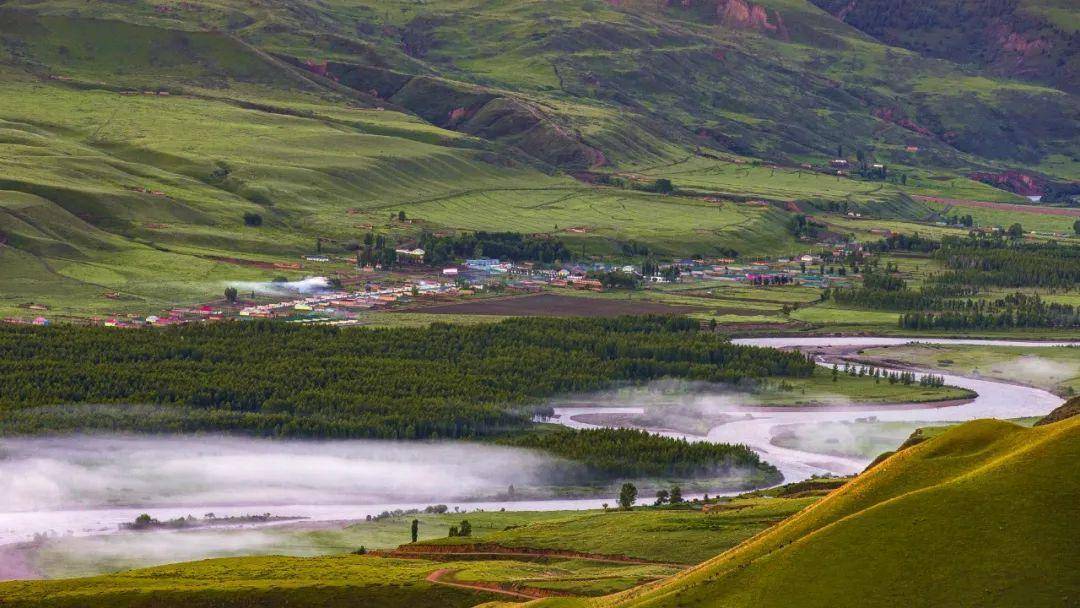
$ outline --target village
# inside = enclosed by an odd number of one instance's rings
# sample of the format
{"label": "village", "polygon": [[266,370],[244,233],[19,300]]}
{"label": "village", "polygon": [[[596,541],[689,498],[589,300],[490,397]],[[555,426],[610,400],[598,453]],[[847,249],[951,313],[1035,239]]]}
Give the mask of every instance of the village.
{"label": "village", "polygon": [[[422,312],[428,307],[480,299],[550,291],[571,290],[599,292],[658,289],[669,283],[736,284],[763,288],[794,285],[823,289],[848,284],[855,275],[848,273],[843,260],[860,259],[863,253],[860,243],[818,244],[805,254],[740,262],[733,258],[678,259],[659,264],[598,262],[541,264],[527,261],[514,262],[492,258],[466,259],[455,265],[434,266],[423,264],[424,250],[416,248],[397,249],[399,264],[387,270],[378,265],[358,266],[351,258],[319,254],[303,256],[302,262],[288,266],[312,272],[305,279],[291,280],[282,277],[260,284],[223,285],[224,297],[190,306],[177,306],[152,315],[118,314],[80,319],[82,323],[116,328],[157,327],[221,321],[265,319],[296,323],[346,326],[370,324],[372,312]],[[30,306],[39,313],[33,318],[7,318],[5,322],[38,325],[52,324],[46,308]]]}

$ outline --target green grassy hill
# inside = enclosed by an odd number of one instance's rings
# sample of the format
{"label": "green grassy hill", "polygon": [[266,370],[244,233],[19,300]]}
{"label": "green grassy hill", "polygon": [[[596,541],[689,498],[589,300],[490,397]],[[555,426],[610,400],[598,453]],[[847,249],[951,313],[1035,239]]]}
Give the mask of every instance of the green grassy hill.
{"label": "green grassy hill", "polygon": [[[1005,422],[984,419],[955,427],[893,456],[803,512],[738,547],[671,579],[587,604],[591,608],[607,607],[780,606],[1068,606],[1075,602],[1080,579],[1073,567],[1080,555],[1071,537],[1080,490],[1076,476],[1068,474],[1080,453],[1080,419],[1028,429]],[[584,606],[574,600],[539,601],[536,606]]]}
{"label": "green grassy hill", "polygon": [[[969,171],[1029,170],[1041,181],[1077,179],[1080,105],[1075,95],[886,46],[805,0],[711,0],[686,6],[634,1],[560,0],[549,2],[297,2],[224,0],[165,3],[143,1],[8,0],[0,9],[0,100],[0,276],[15,286],[1,294],[0,314],[19,313],[29,302],[46,303],[56,314],[147,311],[220,293],[225,279],[267,278],[278,273],[220,260],[293,261],[322,238],[328,251],[347,257],[342,245],[373,229],[396,240],[411,240],[422,230],[508,230],[555,235],[588,255],[616,255],[628,241],[643,242],[663,256],[734,250],[744,254],[789,253],[796,244],[786,230],[790,210],[705,202],[701,197],[843,200],[882,217],[924,220],[932,214],[925,205],[912,205],[903,193],[1012,201],[1016,196],[964,178]],[[881,162],[910,177],[904,184],[836,178],[801,170],[799,164],[821,165],[838,154]],[[672,179],[684,196],[662,196],[581,182],[569,176],[583,170],[635,180]],[[243,225],[244,213],[263,216],[260,229]],[[25,211],[27,194],[37,198],[31,227]],[[411,223],[386,219],[405,210]],[[102,300],[102,292],[121,292],[122,299]],[[1057,7],[1054,15],[1075,16],[1075,10]]]}
{"label": "green grassy hill", "polygon": [[[751,156],[824,160],[833,157],[838,146],[871,149],[893,163],[957,167],[995,160],[1027,164],[1051,154],[1075,151],[1077,99],[1058,90],[983,78],[984,74],[881,44],[805,0],[709,0],[688,6],[629,1],[612,4],[586,0],[535,3],[431,2],[288,3],[190,2],[173,5],[139,1],[86,4],[61,0],[18,0],[8,3],[12,60],[41,72],[118,83],[184,84],[219,89],[233,79],[251,83],[312,78],[303,88],[332,86],[408,110],[437,125],[516,146],[543,162],[574,169],[610,163],[652,164],[683,155],[690,147]],[[93,30],[119,30],[128,34],[101,45]],[[1057,20],[1075,17],[1075,9],[1056,7]],[[921,148],[914,158],[903,149],[911,143]],[[91,53],[76,38],[85,36],[93,42]]]}

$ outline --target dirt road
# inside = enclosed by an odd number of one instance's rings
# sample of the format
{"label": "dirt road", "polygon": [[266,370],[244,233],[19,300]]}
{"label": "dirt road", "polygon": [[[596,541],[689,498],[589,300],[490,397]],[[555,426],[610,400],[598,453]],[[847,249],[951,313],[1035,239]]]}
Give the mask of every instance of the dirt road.
{"label": "dirt road", "polygon": [[1042,215],[1056,215],[1072,217],[1080,217],[1080,208],[1052,207],[1034,204],[1020,204],[945,198],[922,196],[912,196],[918,200],[926,201],[958,206],[986,208],[1014,212],[1021,212]]}
{"label": "dirt road", "polygon": [[521,599],[530,600],[547,596],[539,593],[527,593],[519,591],[514,591],[501,588],[495,583],[487,583],[481,582],[465,583],[461,582],[444,580],[444,578],[452,576],[456,570],[446,568],[433,571],[425,578],[428,582],[441,585],[484,592],[493,592]]}

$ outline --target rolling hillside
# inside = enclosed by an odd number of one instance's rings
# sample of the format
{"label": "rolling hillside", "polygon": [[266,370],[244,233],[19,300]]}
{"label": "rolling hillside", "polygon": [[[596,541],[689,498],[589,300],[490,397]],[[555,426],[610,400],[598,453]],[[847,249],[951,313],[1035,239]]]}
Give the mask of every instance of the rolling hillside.
{"label": "rolling hillside", "polygon": [[671,579],[590,603],[564,600],[541,601],[529,606],[637,607],[752,606],[1067,606],[1075,603],[1080,580],[1073,566],[1080,556],[1071,536],[1080,492],[1077,476],[1069,474],[1080,452],[1080,419],[1074,418],[1028,430],[1004,421],[984,420],[964,424],[896,454],[815,505],[744,544]]}
{"label": "rolling hillside", "polygon": [[[257,268],[313,251],[317,238],[332,253],[372,229],[395,240],[413,239],[421,231],[507,230],[554,235],[587,255],[613,255],[634,240],[665,256],[736,250],[745,254],[791,253],[786,200],[825,199],[891,209],[904,193],[1017,202],[1017,195],[967,179],[968,173],[1030,175],[1036,187],[1080,178],[1080,103],[1068,87],[1011,80],[990,69],[951,63],[885,44],[805,0],[709,0],[662,5],[635,0],[373,2],[238,0],[147,1],[5,0],[0,6],[0,277],[12,286],[0,294],[3,313],[40,301],[59,314],[153,309],[220,293],[223,282],[298,273]],[[885,163],[906,173],[904,184],[841,179],[801,170],[800,164],[820,166],[840,153]],[[670,178],[683,194],[666,196],[597,184],[608,174],[643,180]],[[705,202],[706,195],[777,201],[769,208]],[[1076,16],[1074,8],[1056,7],[1055,24]],[[244,214],[260,215],[262,227],[244,226]],[[409,223],[385,219],[405,210]]]}
{"label": "rolling hillside", "polygon": [[[6,3],[7,47],[14,64],[45,74],[104,80],[111,84],[193,85],[206,89],[230,87],[229,80],[275,84],[307,78],[304,89],[322,88],[411,111],[433,124],[516,146],[541,161],[563,168],[653,163],[682,155],[689,147],[775,159],[828,159],[838,147],[875,149],[884,161],[942,166],[984,165],[990,160],[1031,164],[1052,153],[1075,152],[1077,99],[1058,90],[987,79],[981,73],[883,45],[804,0],[709,0],[665,6],[631,0],[608,3],[580,0],[549,2],[318,3],[242,2],[109,2],[89,4],[59,0],[13,0]],[[125,43],[98,44],[116,30]],[[922,148],[914,160],[903,149],[910,143]],[[152,64],[148,70],[135,62],[144,57]],[[1060,7],[1061,20],[1076,13]]]}

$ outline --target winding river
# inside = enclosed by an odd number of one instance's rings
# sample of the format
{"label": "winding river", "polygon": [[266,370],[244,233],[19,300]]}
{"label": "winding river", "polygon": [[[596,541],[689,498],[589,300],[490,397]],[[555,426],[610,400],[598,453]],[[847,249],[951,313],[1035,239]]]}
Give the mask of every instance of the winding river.
{"label": "winding river", "polygon": [[[1045,415],[1063,402],[1061,398],[1045,390],[1010,383],[944,374],[946,384],[974,390],[978,396],[967,403],[945,407],[926,404],[895,408],[870,407],[816,408],[751,407],[732,405],[714,412],[744,418],[713,427],[706,437],[663,431],[665,435],[685,438],[691,441],[708,441],[746,444],[783,472],[786,482],[800,481],[816,474],[850,474],[859,472],[869,464],[869,460],[835,456],[780,447],[771,444],[778,427],[787,425],[853,421],[872,417],[882,422],[909,422],[914,425],[932,422],[958,422],[981,418],[1003,419]],[[1080,343],[930,338],[879,338],[869,337],[835,338],[777,337],[734,340],[738,344],[779,348],[790,347],[810,348],[843,347],[864,348],[901,345],[913,342],[953,345],[1015,346],[1034,348],[1075,345]],[[574,419],[583,414],[639,414],[645,411],[643,406],[626,405],[617,407],[574,407],[556,408],[557,422],[573,428],[588,428],[596,426]]]}
{"label": "winding river", "polygon": [[[369,500],[360,495],[334,493],[323,497],[320,504],[306,504],[295,498],[305,496],[304,474],[281,475],[281,485],[288,488],[280,500],[266,501],[242,499],[171,502],[167,496],[121,505],[111,499],[77,508],[11,505],[0,495],[0,544],[26,542],[34,533],[49,531],[54,535],[89,536],[116,534],[118,523],[131,521],[142,511],[161,519],[213,511],[219,516],[272,512],[276,515],[306,517],[305,525],[360,520],[385,510],[416,508],[439,502],[464,510],[564,510],[593,509],[613,499],[502,501],[481,502],[457,501],[440,489],[447,486],[434,483],[404,500]],[[664,431],[660,432],[694,441],[743,443],[760,453],[763,459],[779,468],[788,482],[801,480],[816,474],[850,474],[863,470],[869,461],[779,447],[771,443],[778,426],[852,421],[873,417],[882,422],[908,422],[914,425],[933,422],[954,422],[980,418],[1013,418],[1044,415],[1062,403],[1062,399],[1044,390],[997,381],[945,375],[946,383],[975,391],[979,396],[968,402],[952,406],[914,405],[901,407],[791,408],[730,405],[723,412],[738,418],[712,428],[706,436],[694,436]],[[906,344],[916,340],[908,338],[816,338],[796,337],[735,340],[740,344],[774,347],[868,347]],[[594,425],[575,419],[583,414],[643,413],[644,406],[624,402],[617,407],[555,407],[556,422],[572,428],[588,428]],[[219,467],[234,479],[254,487],[266,475],[287,465],[267,464],[261,458],[252,458],[245,467]],[[1080,343],[985,340],[918,339],[930,343],[1039,347],[1071,345]],[[475,477],[494,485],[493,476],[516,465],[497,457],[473,458],[468,465],[473,470],[476,462],[489,461],[492,471],[472,471]],[[194,452],[184,461],[181,471],[201,470],[208,458]],[[0,579],[33,575],[5,568],[0,558]],[[438,477],[453,477],[468,469],[436,470]],[[335,474],[368,464],[349,461],[345,453],[345,465]],[[343,487],[333,475],[325,486],[335,490]],[[288,453],[281,462],[294,464],[301,455]],[[324,456],[317,448],[307,447],[305,455]],[[249,548],[252,554],[266,551],[256,543]],[[325,471],[327,467],[313,462],[308,469]],[[221,485],[216,478],[201,481],[210,485]],[[389,477],[405,477],[408,473],[400,470]],[[385,466],[403,466],[388,458]],[[228,542],[236,544],[240,537],[233,535]],[[72,474],[59,469],[51,475]],[[205,555],[184,555],[191,560]],[[351,445],[334,449],[356,449]]]}

